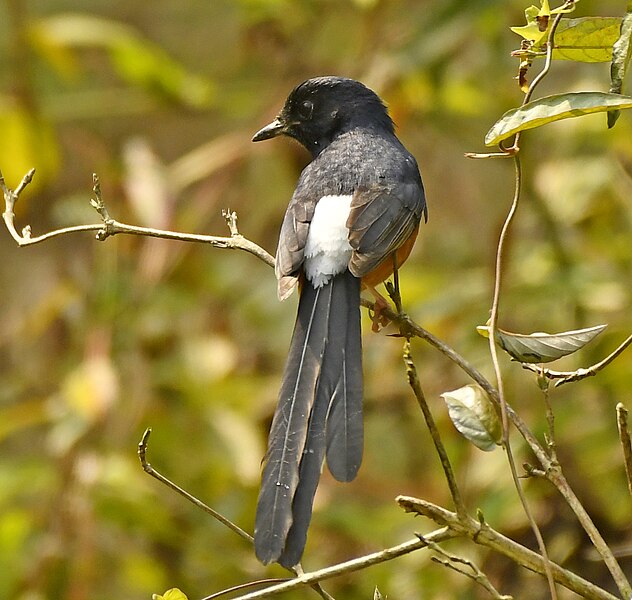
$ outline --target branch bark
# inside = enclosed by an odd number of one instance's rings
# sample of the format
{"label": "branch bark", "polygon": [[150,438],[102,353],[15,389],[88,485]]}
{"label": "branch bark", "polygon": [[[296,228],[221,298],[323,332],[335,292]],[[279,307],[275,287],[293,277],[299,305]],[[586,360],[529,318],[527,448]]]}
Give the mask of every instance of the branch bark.
{"label": "branch bark", "polygon": [[[545,561],[542,556],[494,530],[483,521],[478,521],[467,515],[464,519],[455,513],[431,503],[417,498],[400,496],[396,500],[403,509],[429,518],[437,524],[446,527],[456,535],[470,538],[473,542],[490,548],[506,556],[515,562],[537,573],[546,575]],[[616,597],[577,575],[561,567],[554,562],[548,561],[554,580],[565,587],[584,597],[600,600],[615,600]]]}

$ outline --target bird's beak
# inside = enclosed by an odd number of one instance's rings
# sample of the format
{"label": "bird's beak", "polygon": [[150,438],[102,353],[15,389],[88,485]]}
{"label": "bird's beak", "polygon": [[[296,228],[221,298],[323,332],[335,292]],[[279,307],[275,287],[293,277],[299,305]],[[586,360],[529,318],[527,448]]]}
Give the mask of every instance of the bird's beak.
{"label": "bird's beak", "polygon": [[281,119],[277,118],[269,124],[264,127],[260,130],[253,136],[252,141],[255,142],[270,139],[279,135],[283,133],[286,128],[286,125]]}

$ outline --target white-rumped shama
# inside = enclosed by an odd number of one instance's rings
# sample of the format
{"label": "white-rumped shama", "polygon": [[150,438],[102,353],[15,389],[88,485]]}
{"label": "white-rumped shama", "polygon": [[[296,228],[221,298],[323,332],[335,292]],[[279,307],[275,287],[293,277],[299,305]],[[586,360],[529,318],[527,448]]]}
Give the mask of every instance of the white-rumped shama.
{"label": "white-rumped shama", "polygon": [[256,515],[255,536],[256,556],[265,564],[275,561],[290,568],[299,562],[304,548],[315,494],[325,457],[330,472],[338,481],[354,480],[362,459],[363,445],[362,395],[363,391],[360,316],[360,289],[372,289],[391,275],[394,265],[401,266],[412,249],[422,217],[427,217],[424,191],[417,163],[395,135],[394,125],[382,100],[371,90],[351,78],[321,77],[305,81],[291,92],[277,118],[253,136],[255,142],[283,134],[299,141],[313,157],[301,174],[282,223],[276,258],[279,299],[286,299],[298,283],[300,295],[297,318],[269,436]]}

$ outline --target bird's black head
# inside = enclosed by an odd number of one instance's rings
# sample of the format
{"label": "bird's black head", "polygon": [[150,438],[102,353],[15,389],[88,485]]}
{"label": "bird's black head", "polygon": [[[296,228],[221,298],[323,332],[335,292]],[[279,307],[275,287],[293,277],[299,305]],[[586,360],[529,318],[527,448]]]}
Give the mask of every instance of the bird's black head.
{"label": "bird's black head", "polygon": [[289,95],[281,112],[275,120],[255,134],[252,141],[260,141],[283,134],[296,139],[315,156],[319,153],[340,134],[361,127],[372,128],[393,133],[393,123],[382,100],[371,90],[359,82],[346,78],[327,76],[307,80],[299,85]]}

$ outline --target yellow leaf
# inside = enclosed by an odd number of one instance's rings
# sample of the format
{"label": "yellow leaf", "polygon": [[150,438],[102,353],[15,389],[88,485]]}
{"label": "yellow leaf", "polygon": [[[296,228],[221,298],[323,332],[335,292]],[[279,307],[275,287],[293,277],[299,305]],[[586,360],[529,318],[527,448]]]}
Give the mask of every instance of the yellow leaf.
{"label": "yellow leaf", "polygon": [[162,595],[152,594],[152,600],[188,600],[187,596],[180,590],[176,588],[172,588],[167,591]]}

